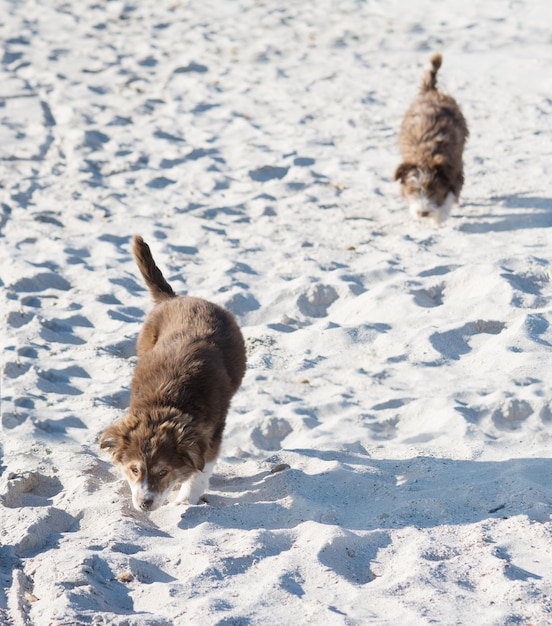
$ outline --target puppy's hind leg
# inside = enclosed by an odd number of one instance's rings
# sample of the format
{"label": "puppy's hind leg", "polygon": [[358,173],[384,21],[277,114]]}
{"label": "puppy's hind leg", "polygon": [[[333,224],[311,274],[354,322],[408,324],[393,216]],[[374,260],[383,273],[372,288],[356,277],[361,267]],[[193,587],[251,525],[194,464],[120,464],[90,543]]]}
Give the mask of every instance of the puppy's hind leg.
{"label": "puppy's hind leg", "polygon": [[208,488],[210,479],[212,475],[216,461],[216,459],[206,464],[203,471],[196,472],[186,481],[182,485],[175,501],[174,502],[175,505],[184,504],[198,504],[201,496],[205,493]]}

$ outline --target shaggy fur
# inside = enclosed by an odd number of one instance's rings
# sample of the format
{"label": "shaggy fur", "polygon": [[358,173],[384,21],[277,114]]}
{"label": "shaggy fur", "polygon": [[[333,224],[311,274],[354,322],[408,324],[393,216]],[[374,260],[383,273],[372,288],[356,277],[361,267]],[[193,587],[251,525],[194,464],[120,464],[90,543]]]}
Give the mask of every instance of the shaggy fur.
{"label": "shaggy fur", "polygon": [[100,440],[100,447],[110,450],[114,463],[122,468],[131,488],[133,503],[137,509],[151,511],[161,506],[175,485],[183,483],[175,503],[196,503],[207,487],[219,450],[231,398],[240,386],[246,367],[246,358],[243,337],[233,316],[226,310],[205,300],[188,296],[177,297],[155,264],[149,248],[141,237],[135,236],[133,249],[136,261],[155,303],[138,337],[137,346],[138,359],[132,382],[130,406],[126,416],[105,431]]}
{"label": "shaggy fur", "polygon": [[417,218],[429,218],[438,224],[442,223],[449,215],[453,205],[458,202],[464,181],[462,156],[465,142],[469,133],[465,119],[455,100],[437,89],[437,74],[442,62],[442,55],[436,54],[431,59],[432,68],[426,73],[422,82],[419,95],[407,111],[401,125],[400,144],[403,161],[396,169],[394,179],[401,181],[401,192],[409,203],[411,214]]}

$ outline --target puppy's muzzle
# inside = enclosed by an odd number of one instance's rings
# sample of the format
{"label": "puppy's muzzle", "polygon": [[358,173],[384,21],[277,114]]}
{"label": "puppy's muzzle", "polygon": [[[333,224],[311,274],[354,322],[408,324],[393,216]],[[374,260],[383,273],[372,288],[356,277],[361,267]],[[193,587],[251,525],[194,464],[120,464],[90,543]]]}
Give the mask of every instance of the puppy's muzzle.
{"label": "puppy's muzzle", "polygon": [[144,511],[149,511],[153,505],[153,498],[147,498],[140,503],[140,509]]}

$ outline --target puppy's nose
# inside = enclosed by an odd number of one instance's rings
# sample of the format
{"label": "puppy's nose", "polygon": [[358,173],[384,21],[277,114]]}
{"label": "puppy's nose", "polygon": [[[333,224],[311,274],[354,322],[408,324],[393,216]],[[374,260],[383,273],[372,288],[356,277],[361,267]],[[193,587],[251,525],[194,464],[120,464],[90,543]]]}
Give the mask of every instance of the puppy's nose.
{"label": "puppy's nose", "polygon": [[140,506],[141,509],[145,511],[149,510],[152,507],[153,503],[153,498],[149,498],[144,500],[143,500]]}
{"label": "puppy's nose", "polygon": [[421,211],[418,213],[420,217],[427,217],[429,216],[429,212],[427,211]]}

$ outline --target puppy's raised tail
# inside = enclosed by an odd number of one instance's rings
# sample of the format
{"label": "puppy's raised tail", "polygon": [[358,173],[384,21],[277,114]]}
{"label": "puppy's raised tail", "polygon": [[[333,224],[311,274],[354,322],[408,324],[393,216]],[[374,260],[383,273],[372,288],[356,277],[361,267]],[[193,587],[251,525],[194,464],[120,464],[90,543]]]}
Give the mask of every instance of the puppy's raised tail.
{"label": "puppy's raised tail", "polygon": [[429,91],[437,89],[437,73],[442,64],[442,55],[438,53],[432,56],[430,60],[432,66],[430,70],[427,71],[422,82],[420,89],[420,93],[425,93]]}
{"label": "puppy's raised tail", "polygon": [[133,239],[133,251],[136,262],[150,292],[154,302],[158,303],[170,298],[176,297],[176,295],[154,262],[150,249],[141,236],[136,235]]}

